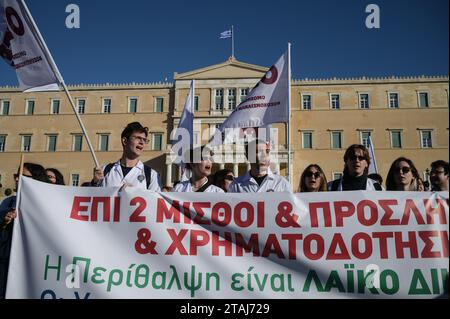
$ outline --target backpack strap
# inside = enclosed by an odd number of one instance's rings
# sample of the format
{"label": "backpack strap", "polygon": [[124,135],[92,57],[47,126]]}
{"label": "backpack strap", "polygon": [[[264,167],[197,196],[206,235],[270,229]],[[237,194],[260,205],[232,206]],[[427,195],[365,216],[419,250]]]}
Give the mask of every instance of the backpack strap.
{"label": "backpack strap", "polygon": [[106,177],[112,169],[114,167],[115,163],[110,163],[106,165],[103,172],[104,176]]}
{"label": "backpack strap", "polygon": [[339,187],[340,183],[341,180],[339,179],[335,180],[332,183],[331,187],[331,191],[337,191]]}
{"label": "backpack strap", "polygon": [[152,170],[151,167],[144,164],[144,171],[146,179],[146,183],[147,189],[149,188],[151,181],[151,174]]}
{"label": "backpack strap", "polygon": [[381,185],[377,182],[374,182],[373,185],[376,191],[381,191],[383,190]]}

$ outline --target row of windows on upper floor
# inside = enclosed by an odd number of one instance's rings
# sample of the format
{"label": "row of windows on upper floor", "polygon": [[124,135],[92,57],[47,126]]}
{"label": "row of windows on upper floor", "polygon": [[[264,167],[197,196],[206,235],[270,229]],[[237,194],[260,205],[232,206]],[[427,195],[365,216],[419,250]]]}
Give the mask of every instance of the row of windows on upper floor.
{"label": "row of windows on upper floor", "polygon": [[[146,145],[151,142],[151,151],[162,151],[163,149],[164,133],[150,133],[149,140],[146,141]],[[56,152],[58,149],[58,134],[45,134],[46,138],[46,145],[45,152]],[[98,145],[97,150],[101,152],[105,152],[110,150],[110,134],[98,134]],[[32,142],[33,134],[20,134],[21,138],[21,142],[20,149],[21,152],[32,152]],[[83,144],[84,138],[83,134],[72,134],[72,144],[71,151],[77,152],[81,152],[83,149]],[[0,153],[6,151],[7,143],[7,135],[0,135]]]}
{"label": "row of windows on upper floor", "polygon": [[[390,138],[390,147],[393,149],[402,149],[404,146],[404,134],[403,130],[389,130]],[[419,130],[419,142],[420,148],[426,149],[433,148],[433,130]],[[343,136],[343,131],[338,130],[330,131],[330,145],[331,149],[343,149],[344,145]],[[301,131],[301,148],[306,150],[315,148],[314,135],[314,131]],[[369,148],[371,139],[373,135],[373,131],[359,131],[360,143],[368,148]]]}
{"label": "row of windows on upper floor", "polygon": [[[404,147],[403,138],[403,130],[389,130],[390,134],[390,147],[393,149],[400,149]],[[419,130],[420,134],[419,141],[420,148],[433,148],[433,130]],[[301,148],[306,150],[315,148],[314,135],[314,131],[301,131]],[[343,136],[343,131],[330,131],[330,149],[343,149],[344,145]],[[146,142],[151,144],[151,150],[156,151],[163,151],[163,133],[150,133],[150,139]],[[57,148],[58,134],[45,134],[47,139],[46,144],[46,152],[56,152]],[[98,151],[109,151],[110,134],[98,134]],[[30,152],[32,149],[32,134],[21,134],[21,152]],[[80,152],[83,148],[83,134],[73,134],[72,151]],[[360,143],[368,147],[372,136],[373,131],[360,131]],[[0,152],[5,152],[7,141],[7,135],[0,135]],[[198,133],[195,137],[198,139]]]}
{"label": "row of windows on upper floor", "polygon": [[[237,98],[242,103],[248,95],[250,89],[227,89],[226,99],[224,93],[226,89],[215,89],[214,109],[220,111],[225,109],[234,110],[237,106]],[[387,99],[388,108],[395,109],[400,108],[400,94],[397,92],[388,92]],[[421,108],[426,108],[430,107],[430,97],[428,92],[417,91],[417,105]],[[358,93],[358,105],[360,109],[369,109],[371,105],[370,93]],[[330,109],[341,109],[341,93],[329,93],[329,103]],[[309,110],[313,109],[313,95],[301,93],[301,109],[305,110]],[[138,113],[138,97],[128,97],[128,113]],[[101,112],[107,114],[112,112],[112,98],[102,98]],[[11,107],[11,101],[6,99],[0,101],[0,115],[9,115]],[[25,105],[25,115],[34,115],[36,103],[34,99],[27,99]],[[79,114],[84,114],[86,111],[87,103],[85,98],[76,98],[76,107]],[[154,112],[160,113],[164,112],[164,97],[156,97],[154,103]],[[50,105],[50,114],[59,114],[61,102],[59,99],[52,99]],[[194,100],[194,110],[199,111],[199,96],[197,95]],[[239,91],[239,96],[236,95]]]}
{"label": "row of windows on upper floor", "polygon": [[[108,114],[112,113],[112,98],[102,98],[101,107],[101,113]],[[77,98],[75,101],[76,109],[79,114],[85,114],[87,107],[87,98]],[[11,100],[0,100],[0,115],[6,116],[10,114],[11,106]],[[25,115],[32,115],[35,113],[36,101],[33,99],[25,99]],[[51,99],[50,106],[50,114],[60,114],[61,103],[61,99]],[[128,113],[138,113],[138,98],[132,97],[128,99]],[[157,97],[154,101],[154,112],[159,113],[164,113],[164,97]]]}
{"label": "row of windows on upper floor", "polygon": [[[215,100],[214,104],[215,110],[225,110],[223,109],[233,110],[237,107],[236,98],[237,89],[227,89],[227,94],[224,96],[224,89],[215,89]],[[428,92],[424,91],[417,91],[417,99],[418,107],[422,108],[426,108],[430,107],[430,97]],[[387,92],[387,103],[389,108],[395,109],[400,107],[400,94],[397,92]],[[360,109],[369,109],[371,106],[371,98],[369,93],[362,93],[358,92],[358,104]],[[301,110],[311,110],[313,107],[313,95],[308,93],[301,93]],[[329,105],[330,109],[341,109],[341,93],[329,93]],[[241,103],[245,100],[249,92],[249,89],[239,89],[240,94],[239,97]]]}

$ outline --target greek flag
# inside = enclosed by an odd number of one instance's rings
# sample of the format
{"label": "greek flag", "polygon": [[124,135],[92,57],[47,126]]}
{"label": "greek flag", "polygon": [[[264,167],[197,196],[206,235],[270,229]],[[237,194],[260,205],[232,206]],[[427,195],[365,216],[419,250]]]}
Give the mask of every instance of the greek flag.
{"label": "greek flag", "polygon": [[222,39],[231,38],[232,36],[232,30],[227,30],[221,33],[220,34],[220,39]]}

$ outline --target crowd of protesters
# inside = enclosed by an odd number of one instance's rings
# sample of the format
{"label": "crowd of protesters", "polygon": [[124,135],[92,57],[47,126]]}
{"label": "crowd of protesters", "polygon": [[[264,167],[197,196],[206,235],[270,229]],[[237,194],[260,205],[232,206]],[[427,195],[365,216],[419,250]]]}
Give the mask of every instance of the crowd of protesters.
{"label": "crowd of protesters", "polygon": [[[159,173],[141,162],[140,157],[144,151],[145,145],[149,143],[148,136],[148,129],[137,122],[129,124],[122,133],[121,138],[123,151],[122,156],[118,161],[102,167],[95,168],[92,181],[83,184],[83,186],[98,187],[137,187],[156,192],[194,192],[237,193],[292,192],[291,184],[283,177],[271,171],[271,148],[265,141],[257,139],[245,144],[245,154],[250,163],[250,170],[243,176],[234,176],[233,171],[225,169],[211,175],[213,151],[205,147],[194,149],[186,153],[184,158],[185,168],[190,171],[191,178],[175,183],[173,188],[168,186],[162,187]],[[449,191],[449,162],[440,160],[431,163],[430,178],[431,186],[422,180],[412,160],[401,156],[393,162],[386,177],[385,187],[381,175],[368,173],[371,160],[368,150],[364,145],[350,145],[344,155],[344,172],[341,178],[328,183],[322,168],[316,164],[308,165],[301,175],[298,192],[355,191],[359,190],[372,191]],[[16,196],[11,196],[0,202],[0,299],[4,298],[5,294],[13,227],[16,216]],[[42,182],[65,185],[63,176],[58,170],[31,163],[24,163],[22,175]],[[195,152],[201,153],[200,161],[193,161]],[[14,175],[16,182],[16,190],[20,171]]]}

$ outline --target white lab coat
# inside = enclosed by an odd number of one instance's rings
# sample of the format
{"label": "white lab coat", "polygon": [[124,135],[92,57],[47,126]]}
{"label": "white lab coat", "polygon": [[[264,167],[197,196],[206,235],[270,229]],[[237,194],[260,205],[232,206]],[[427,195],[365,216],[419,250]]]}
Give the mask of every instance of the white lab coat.
{"label": "white lab coat", "polygon": [[[184,181],[179,183],[174,187],[173,192],[194,192],[192,188],[192,185],[189,179],[188,181]],[[224,193],[224,191],[220,188],[214,185],[210,185],[204,192],[206,193],[210,192],[211,193]]]}
{"label": "white lab coat", "polygon": [[290,183],[282,176],[274,174],[269,168],[268,175],[260,186],[256,181],[251,175],[249,171],[243,176],[237,178],[230,186],[229,193],[253,193],[276,192],[293,192]]}
{"label": "white lab coat", "polygon": [[[119,160],[114,165],[108,174],[106,175],[101,184],[102,187],[120,187],[126,183],[135,187],[146,189],[147,184],[145,176],[144,165],[140,160],[137,165],[131,169],[124,179],[122,171]],[[149,185],[148,190],[155,192],[161,192],[161,185],[159,173],[152,169],[151,170],[151,180]]]}

